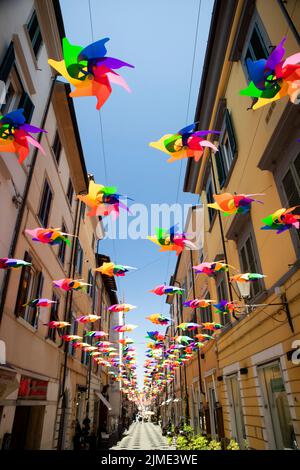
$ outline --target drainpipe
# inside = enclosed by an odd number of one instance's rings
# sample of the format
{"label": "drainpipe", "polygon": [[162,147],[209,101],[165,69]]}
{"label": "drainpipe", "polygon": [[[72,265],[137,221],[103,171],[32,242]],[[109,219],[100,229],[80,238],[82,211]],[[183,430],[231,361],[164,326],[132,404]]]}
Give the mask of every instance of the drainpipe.
{"label": "drainpipe", "polygon": [[[31,162],[29,173],[24,191],[22,198],[22,203],[19,209],[15,225],[14,232],[8,255],[8,258],[14,258],[19,235],[28,195],[32,180],[33,176],[38,153],[38,148],[35,148]],[[5,273],[1,291],[0,316],[0,324],[2,319],[4,308],[6,300],[11,270],[7,269]],[[46,105],[40,126],[40,128],[44,128],[48,113],[57,77],[56,74],[53,79],[50,89]],[[40,144],[42,133],[40,133],[37,139]]]}
{"label": "drainpipe", "polygon": [[300,36],[296,27],[292,19],[287,10],[285,4],[286,6],[287,1],[283,0],[277,0],[280,8],[281,8],[283,14],[290,28],[293,33],[298,44],[299,46],[300,44]]}

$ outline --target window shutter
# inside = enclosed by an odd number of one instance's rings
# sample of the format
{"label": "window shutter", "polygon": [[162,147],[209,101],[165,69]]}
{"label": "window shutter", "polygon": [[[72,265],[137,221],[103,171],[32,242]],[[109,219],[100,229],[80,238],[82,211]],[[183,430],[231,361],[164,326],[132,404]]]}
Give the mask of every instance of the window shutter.
{"label": "window shutter", "polygon": [[31,100],[29,96],[26,92],[23,92],[22,96],[21,96],[18,108],[22,108],[24,109],[24,113],[23,113],[27,123],[30,123],[33,113],[35,107]]}
{"label": "window shutter", "polygon": [[215,158],[218,176],[219,184],[221,189],[223,188],[226,178],[226,174],[224,164],[224,158],[221,145],[219,145],[218,150],[219,151],[215,154]]}
{"label": "window shutter", "polygon": [[0,80],[6,82],[13,66],[15,61],[15,57],[14,48],[13,42],[11,42],[5,54],[1,64],[0,67]]}
{"label": "window shutter", "polygon": [[233,157],[235,157],[237,152],[237,147],[234,129],[233,126],[231,117],[227,108],[225,112],[225,116],[226,128],[228,133],[230,144],[230,146],[232,151]]}

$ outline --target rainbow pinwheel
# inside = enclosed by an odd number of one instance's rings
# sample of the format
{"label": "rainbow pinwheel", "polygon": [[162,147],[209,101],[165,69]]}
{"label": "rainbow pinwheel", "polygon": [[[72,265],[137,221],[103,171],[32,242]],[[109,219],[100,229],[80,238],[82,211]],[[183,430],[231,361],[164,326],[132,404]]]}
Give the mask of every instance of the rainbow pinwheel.
{"label": "rainbow pinwheel", "polygon": [[205,274],[209,276],[213,276],[216,272],[223,271],[228,271],[230,266],[233,269],[237,269],[232,266],[229,265],[222,262],[204,262],[196,266],[193,266],[194,271],[195,269],[196,274]]}
{"label": "rainbow pinwheel", "polygon": [[138,269],[130,266],[121,265],[117,265],[112,262],[104,262],[102,266],[94,270],[104,275],[106,275],[112,277],[114,276],[121,277],[125,276],[125,273],[129,272],[129,270],[134,269]]}
{"label": "rainbow pinwheel", "polygon": [[97,315],[92,314],[88,315],[85,315],[81,316],[75,320],[81,323],[93,323],[100,319],[101,317]]}
{"label": "rainbow pinwheel", "polygon": [[166,336],[162,334],[157,331],[150,331],[152,332],[147,332],[147,334],[146,338],[154,341],[158,341],[160,342],[165,340],[166,338]]}
{"label": "rainbow pinwheel", "polygon": [[87,334],[85,335],[97,338],[105,337],[109,336],[107,335],[109,334],[103,331],[90,331],[85,333]]}
{"label": "rainbow pinwheel", "polygon": [[175,336],[174,338],[175,342],[183,345],[184,344],[189,344],[189,342],[193,342],[193,339],[188,336],[184,336],[180,335],[179,336]]}
{"label": "rainbow pinwheel", "polygon": [[138,325],[134,325],[129,324],[125,325],[121,325],[113,326],[112,329],[118,332],[129,332],[138,327],[136,326]]}
{"label": "rainbow pinwheel", "polygon": [[172,226],[169,230],[158,228],[156,228],[156,236],[148,236],[148,239],[161,247],[160,252],[168,251],[175,251],[177,256],[184,250],[184,248],[196,249],[196,247],[187,237],[185,233],[176,233],[177,226]]}
{"label": "rainbow pinwheel", "polygon": [[67,322],[63,321],[51,321],[49,322],[44,324],[44,325],[49,327],[50,328],[65,328],[67,326],[71,326],[71,324]]}
{"label": "rainbow pinwheel", "polygon": [[22,306],[25,307],[27,306],[32,307],[48,307],[52,305],[53,304],[57,303],[57,301],[46,299],[48,298],[40,298],[38,299],[33,299]]}
{"label": "rainbow pinwheel", "polygon": [[216,309],[216,313],[223,314],[232,314],[236,308],[236,302],[232,301],[224,300],[220,300],[218,303],[213,305]]}
{"label": "rainbow pinwheel", "polygon": [[207,207],[215,209],[223,212],[223,215],[226,216],[232,215],[238,213],[245,214],[249,212],[251,207],[251,203],[254,202],[262,203],[263,202],[253,198],[253,196],[261,196],[264,194],[249,194],[251,195],[239,194],[223,193],[218,195],[214,194],[213,196],[216,203],[207,204]]}
{"label": "rainbow pinwheel", "polygon": [[70,97],[93,96],[97,97],[97,102],[96,109],[99,110],[110,96],[112,90],[111,83],[119,85],[129,92],[131,92],[125,80],[112,69],[118,69],[125,66],[133,68],[134,66],[120,60],[109,57],[105,57],[107,52],[105,44],[110,38],[105,38],[91,44],[84,48],[70,44],[67,38],[63,38],[62,44],[64,60],[60,61],[49,59],[48,63],[71,84],[75,86],[75,90],[70,93]]}
{"label": "rainbow pinwheel", "polygon": [[183,303],[183,306],[191,308],[206,308],[210,306],[216,300],[202,299],[193,299]]}
{"label": "rainbow pinwheel", "polygon": [[52,228],[38,228],[30,230],[26,228],[25,233],[31,237],[33,241],[37,241],[44,244],[55,245],[63,242],[70,246],[70,240],[66,237],[71,236],[75,236],[64,232],[61,232],[59,228],[52,229]]}
{"label": "rainbow pinwheel", "polygon": [[77,335],[64,335],[63,334],[62,339],[67,342],[78,341],[82,339],[82,337]]}
{"label": "rainbow pinwheel", "polygon": [[130,304],[122,303],[124,304],[115,304],[109,307],[108,310],[110,312],[116,313],[123,312],[128,312],[136,308],[137,307]]}
{"label": "rainbow pinwheel", "polygon": [[1,258],[0,259],[0,269],[8,269],[10,268],[15,269],[22,268],[26,266],[31,266],[31,264],[32,263],[17,259]]}
{"label": "rainbow pinwheel", "polygon": [[159,285],[149,292],[151,292],[159,296],[166,295],[173,295],[177,294],[182,295],[184,291],[184,289],[177,287],[173,286]]}
{"label": "rainbow pinwheel", "polygon": [[253,98],[259,98],[253,107],[254,110],[288,95],[292,103],[299,104],[300,78],[300,53],[296,53],[283,60],[285,53],[284,43],[287,38],[283,38],[276,48],[271,53],[267,59],[261,59],[253,61],[249,57],[246,62],[249,75],[251,80],[247,88],[240,91],[241,95],[249,96]]}
{"label": "rainbow pinwheel", "polygon": [[29,133],[37,133],[44,132],[48,132],[44,130],[26,123],[26,120],[23,114],[25,109],[18,109],[0,117],[0,152],[18,153],[19,157],[19,163],[21,164],[25,160],[29,153],[29,144],[30,144],[37,148],[45,155],[45,151],[37,140],[32,137]]}
{"label": "rainbow pinwheel", "polygon": [[170,156],[167,162],[172,162],[186,158],[191,157],[197,162],[203,155],[205,147],[210,147],[216,152],[218,149],[214,144],[202,138],[212,134],[221,134],[217,131],[209,130],[196,131],[196,122],[184,128],[180,129],[177,133],[164,135],[162,138],[155,142],[151,142],[148,144],[152,147],[162,151]]}
{"label": "rainbow pinwheel", "polygon": [[149,320],[154,324],[165,325],[167,325],[168,324],[170,320],[162,315],[160,314],[153,314],[145,318]]}
{"label": "rainbow pinwheel", "polygon": [[79,280],[75,280],[68,278],[63,278],[65,279],[57,280],[53,281],[54,287],[61,288],[61,289],[66,291],[75,290],[75,291],[82,290],[86,288],[86,286],[90,286],[92,284],[85,283]]}
{"label": "rainbow pinwheel", "polygon": [[98,184],[97,185],[92,179],[89,183],[89,191],[87,195],[78,195],[77,198],[86,204],[90,209],[87,215],[90,216],[106,216],[112,214],[115,219],[119,214],[119,209],[122,208],[126,210],[130,213],[130,211],[128,207],[120,201],[121,195],[117,193],[117,188],[114,186],[108,187]]}
{"label": "rainbow pinwheel", "polygon": [[135,342],[130,338],[126,338],[124,339],[120,339],[116,341],[124,346],[129,344],[133,344]]}
{"label": "rainbow pinwheel", "polygon": [[178,325],[178,327],[179,329],[191,331],[196,330],[196,329],[201,327],[201,325],[196,323],[190,322],[184,322]]}
{"label": "rainbow pinwheel", "polygon": [[223,326],[221,324],[213,322],[205,322],[201,324],[201,328],[208,330],[215,331],[223,328]]}
{"label": "rainbow pinwheel", "polygon": [[288,209],[282,208],[278,210],[261,221],[266,224],[266,225],[261,228],[263,230],[276,230],[276,233],[279,234],[293,227],[299,230],[300,224],[300,215],[291,213],[299,206],[295,206]]}
{"label": "rainbow pinwheel", "polygon": [[237,274],[231,277],[230,276],[230,281],[233,282],[247,282],[256,281],[265,277],[267,276],[257,273],[244,273],[242,274]]}
{"label": "rainbow pinwheel", "polygon": [[194,336],[201,342],[206,341],[207,341],[211,339],[214,339],[212,338],[214,337],[207,334],[201,333]]}

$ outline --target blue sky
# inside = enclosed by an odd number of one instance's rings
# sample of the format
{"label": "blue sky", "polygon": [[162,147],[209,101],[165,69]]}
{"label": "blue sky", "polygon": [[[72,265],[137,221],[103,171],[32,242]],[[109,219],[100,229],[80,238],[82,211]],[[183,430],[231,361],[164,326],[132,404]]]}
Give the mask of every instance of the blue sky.
{"label": "blue sky", "polygon": [[[79,128],[88,172],[94,174],[96,183],[117,186],[119,192],[150,208],[151,204],[174,204],[178,195],[179,204],[196,204],[199,197],[182,192],[186,162],[167,163],[167,155],[148,146],[149,142],[159,139],[163,134],[175,132],[194,120],[195,111],[213,4],[213,0],[109,0],[90,0],[92,20],[91,25],[88,0],[60,0],[67,38],[73,43],[84,46],[105,36],[111,40],[106,44],[109,56],[121,59],[134,65],[135,69],[123,68],[119,71],[133,91],[129,94],[121,87],[113,86],[113,92],[101,110],[101,116],[107,175],[106,179],[100,124],[95,97],[79,98],[74,99]],[[176,253],[159,253],[159,247],[147,240],[115,239],[100,242],[100,252],[108,255],[117,263],[141,268],[118,280],[119,298],[125,297],[125,301],[139,307],[126,315],[126,321],[140,326],[129,335],[135,340],[138,353],[138,373],[140,385],[142,381],[146,331],[158,329],[144,318],[151,313],[168,313],[168,307],[164,299],[148,292],[157,285],[168,282],[176,263]],[[192,69],[199,2],[201,6],[190,100],[189,92]]]}

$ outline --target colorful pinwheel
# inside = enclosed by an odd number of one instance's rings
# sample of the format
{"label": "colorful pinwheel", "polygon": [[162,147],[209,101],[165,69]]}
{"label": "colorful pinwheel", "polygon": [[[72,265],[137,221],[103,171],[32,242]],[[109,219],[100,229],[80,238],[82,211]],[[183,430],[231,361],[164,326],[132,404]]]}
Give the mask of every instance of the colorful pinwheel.
{"label": "colorful pinwheel", "polygon": [[50,328],[65,328],[67,326],[71,326],[71,324],[67,322],[63,321],[51,321],[49,322],[44,324],[44,325],[49,327]]}
{"label": "colorful pinwheel", "polygon": [[223,326],[221,324],[213,322],[205,322],[201,324],[201,328],[208,330],[215,331],[223,328]]}
{"label": "colorful pinwheel", "polygon": [[85,315],[81,316],[75,320],[81,323],[93,323],[100,319],[101,317],[97,315],[89,314],[90,315]]}
{"label": "colorful pinwheel", "polygon": [[85,283],[79,280],[73,280],[69,278],[53,281],[54,287],[61,288],[61,289],[66,291],[75,290],[75,291],[82,290],[86,288],[86,286],[90,286],[92,284]]}
{"label": "colorful pinwheel", "polygon": [[156,236],[148,236],[148,239],[161,247],[160,252],[168,251],[175,251],[177,256],[184,250],[184,248],[196,249],[196,247],[187,237],[186,233],[176,233],[177,226],[172,226],[169,230],[158,228],[156,228]]}
{"label": "colorful pinwheel", "polygon": [[214,337],[207,334],[201,333],[194,336],[201,342],[206,341],[207,341],[211,339],[214,339],[212,338]]}
{"label": "colorful pinwheel", "polygon": [[189,342],[193,342],[193,339],[188,336],[184,336],[180,335],[179,336],[175,336],[174,339],[176,343],[183,344],[189,344]]}
{"label": "colorful pinwheel", "polygon": [[231,277],[230,276],[230,281],[233,282],[247,282],[256,281],[265,277],[267,276],[257,273],[244,273],[242,274],[237,274]]}
{"label": "colorful pinwheel", "polygon": [[66,237],[71,236],[75,236],[64,232],[61,232],[59,228],[52,229],[52,228],[37,228],[32,230],[26,229],[25,233],[31,237],[32,237],[32,241],[37,241],[44,244],[55,245],[63,242],[70,246],[70,240]]}
{"label": "colorful pinwheel", "polygon": [[228,271],[230,266],[233,269],[237,269],[232,266],[224,263],[222,262],[204,262],[196,266],[193,266],[194,271],[195,269],[196,274],[206,274],[209,276],[213,276],[216,272],[223,271]]}
{"label": "colorful pinwheel", "polygon": [[82,339],[82,337],[77,335],[64,335],[63,334],[62,339],[67,342],[78,341]]}
{"label": "colorful pinwheel", "polygon": [[285,53],[284,43],[287,38],[283,38],[279,44],[271,53],[267,59],[261,59],[253,61],[249,57],[246,61],[248,71],[251,80],[247,88],[240,91],[241,95],[249,96],[253,98],[259,98],[253,107],[254,110],[288,95],[292,103],[299,104],[300,80],[300,53],[297,53],[283,60]]}
{"label": "colorful pinwheel", "polygon": [[138,327],[136,326],[138,325],[134,325],[129,324],[125,325],[118,325],[113,327],[114,330],[118,332],[129,332]]}
{"label": "colorful pinwheel", "polygon": [[191,331],[196,330],[196,329],[201,327],[201,325],[197,323],[189,322],[191,323],[185,322],[181,323],[178,326],[179,329]]}
{"label": "colorful pinwheel", "polygon": [[129,92],[131,91],[124,79],[112,69],[118,69],[125,66],[133,68],[133,66],[123,61],[105,56],[107,52],[105,44],[110,38],[105,38],[91,44],[84,48],[70,44],[67,38],[64,38],[62,42],[64,60],[60,61],[49,59],[48,63],[71,84],[75,87],[74,91],[70,93],[70,97],[91,96],[95,96],[97,99],[96,109],[99,110],[110,96],[112,90],[111,82],[121,86]]}
{"label": "colorful pinwheel", "polygon": [[124,204],[120,201],[121,195],[117,193],[117,188],[113,186],[114,187],[107,187],[102,185],[96,184],[92,179],[89,183],[89,191],[87,195],[79,195],[76,197],[83,202],[92,210],[86,215],[91,216],[106,216],[112,214],[115,220],[119,214],[120,207],[130,212],[129,208]]}
{"label": "colorful pinwheel", "polygon": [[158,314],[153,314],[145,318],[149,320],[154,324],[165,325],[167,325],[168,324],[170,320],[163,316],[164,315]]}
{"label": "colorful pinwheel", "polygon": [[155,341],[164,341],[166,338],[166,336],[162,334],[157,331],[150,331],[152,332],[147,332],[147,337],[145,338]]}
{"label": "colorful pinwheel", "polygon": [[239,194],[224,193],[217,195],[213,195],[215,203],[207,204],[208,207],[218,210],[222,212],[224,216],[232,215],[238,213],[244,214],[249,212],[251,207],[251,203],[254,202],[262,203],[263,202],[253,198],[253,196],[261,196],[264,194],[249,194],[251,195]]}
{"label": "colorful pinwheel", "polygon": [[46,299],[48,298],[41,298],[39,299],[33,299],[22,306],[25,307],[27,306],[32,307],[48,307],[52,305],[53,304],[57,303],[57,301]]}
{"label": "colorful pinwheel", "polygon": [[266,225],[261,228],[263,230],[276,230],[276,233],[279,234],[293,227],[299,230],[300,224],[300,215],[291,213],[299,206],[295,206],[288,209],[283,208],[278,210],[261,221],[266,224]]}
{"label": "colorful pinwheel", "polygon": [[223,314],[232,314],[234,311],[236,307],[236,302],[232,301],[224,300],[220,300],[218,303],[213,305],[216,309],[216,313]]}
{"label": "colorful pinwheel", "polygon": [[210,147],[216,152],[218,149],[214,144],[202,138],[212,134],[220,134],[220,132],[211,130],[196,131],[196,122],[178,131],[177,133],[164,135],[162,138],[155,142],[148,144],[152,147],[162,151],[170,156],[167,162],[172,162],[186,158],[191,157],[197,162],[203,155],[205,147]]}
{"label": "colorful pinwheel", "polygon": [[130,266],[118,265],[117,265],[112,262],[104,262],[102,266],[94,270],[104,275],[106,275],[112,277],[114,276],[121,277],[125,276],[125,273],[129,272],[129,270],[134,269],[138,269]]}
{"label": "colorful pinwheel", "polygon": [[177,294],[182,295],[184,291],[184,289],[174,286],[159,285],[149,292],[151,292],[159,296],[166,295],[173,295]]}
{"label": "colorful pinwheel", "polygon": [[133,344],[135,342],[130,338],[126,338],[124,339],[120,339],[116,341],[124,346],[129,344]]}
{"label": "colorful pinwheel", "polygon": [[202,299],[192,299],[194,300],[190,300],[183,303],[183,306],[191,308],[206,308],[210,306],[216,300]]}
{"label": "colorful pinwheel", "polygon": [[45,155],[44,150],[38,141],[31,136],[30,133],[48,132],[44,130],[26,123],[26,120],[23,114],[25,109],[18,109],[0,117],[0,152],[18,153],[19,157],[19,163],[21,164],[25,160],[29,153],[29,144],[30,144],[37,148]]}
{"label": "colorful pinwheel", "polygon": [[109,334],[103,331],[90,331],[85,333],[87,334],[85,335],[97,338],[105,337],[109,336],[107,335]]}
{"label": "colorful pinwheel", "polygon": [[108,310],[110,312],[116,313],[123,312],[128,312],[136,308],[137,307],[130,304],[122,303],[124,304],[115,304],[109,307]]}
{"label": "colorful pinwheel", "polygon": [[10,268],[15,269],[22,268],[26,266],[31,266],[31,264],[32,263],[17,259],[1,258],[0,259],[0,269],[8,269]]}

